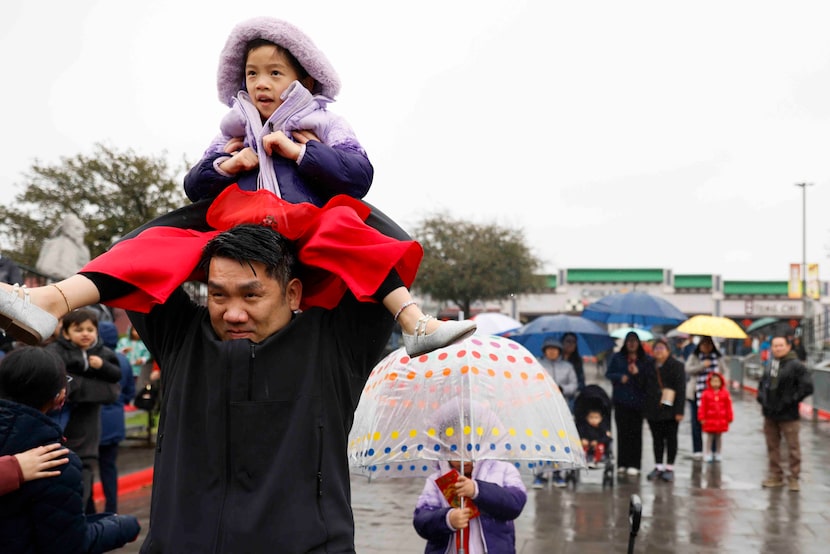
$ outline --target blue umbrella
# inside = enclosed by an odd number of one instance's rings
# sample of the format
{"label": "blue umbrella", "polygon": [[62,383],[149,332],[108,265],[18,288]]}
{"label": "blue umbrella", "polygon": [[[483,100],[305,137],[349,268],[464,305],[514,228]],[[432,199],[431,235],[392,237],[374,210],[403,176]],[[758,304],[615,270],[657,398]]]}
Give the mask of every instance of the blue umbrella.
{"label": "blue umbrella", "polygon": [[550,338],[561,339],[564,334],[568,332],[574,333],[577,337],[577,345],[581,355],[595,355],[614,348],[615,340],[611,338],[606,330],[594,322],[579,316],[575,316],[564,314],[542,316],[537,318],[515,331],[509,338],[521,344],[534,355],[541,355],[541,346],[545,339]]}
{"label": "blue umbrella", "polygon": [[608,295],[587,306],[582,314],[585,318],[606,323],[623,323],[647,327],[660,324],[678,324],[689,318],[676,307],[665,299],[642,292],[630,292]]}

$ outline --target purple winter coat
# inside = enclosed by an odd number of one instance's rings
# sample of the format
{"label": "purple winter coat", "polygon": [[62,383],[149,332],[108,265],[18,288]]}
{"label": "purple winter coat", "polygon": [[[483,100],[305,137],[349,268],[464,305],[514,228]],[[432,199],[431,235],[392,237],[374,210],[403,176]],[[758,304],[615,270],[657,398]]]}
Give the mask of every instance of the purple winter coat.
{"label": "purple winter coat", "polygon": [[[478,485],[478,495],[474,501],[480,512],[479,519],[482,538],[487,552],[511,554],[515,552],[515,530],[513,521],[520,515],[527,499],[526,489],[518,470],[511,463],[494,460],[483,460],[474,463],[472,477]],[[451,507],[436,484],[435,479],[450,470],[447,462],[439,462],[439,470],[428,477],[415,509],[413,523],[418,534],[427,540],[425,554],[441,554],[446,553],[455,532],[448,527],[446,517]]]}
{"label": "purple winter coat", "polygon": [[[238,25],[232,32],[221,55],[217,80],[220,99],[232,108],[220,124],[220,132],[209,145],[202,158],[187,174],[184,181],[185,191],[191,201],[213,198],[229,185],[237,182],[242,190],[269,189],[290,203],[309,202],[320,207],[338,193],[362,199],[367,193],[373,180],[373,168],[366,154],[346,120],[326,109],[339,89],[339,79],[326,58],[300,30],[284,21],[271,18],[254,18]],[[247,41],[255,38],[263,38],[288,49],[316,81],[315,91],[311,92],[295,81],[280,97],[284,101],[264,123],[244,88],[244,66]],[[297,162],[275,155],[269,157],[262,149],[262,138],[271,132],[282,131],[290,138],[295,130],[311,130],[321,141],[309,141]],[[251,148],[259,156],[259,168],[235,175],[226,174],[217,167],[230,156],[224,152],[224,145],[232,137],[244,137],[245,146]]]}

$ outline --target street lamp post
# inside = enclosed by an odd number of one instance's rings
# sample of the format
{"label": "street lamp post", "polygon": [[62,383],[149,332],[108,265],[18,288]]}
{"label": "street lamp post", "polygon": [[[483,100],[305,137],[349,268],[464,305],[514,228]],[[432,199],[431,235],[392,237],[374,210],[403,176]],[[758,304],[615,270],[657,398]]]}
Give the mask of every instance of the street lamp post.
{"label": "street lamp post", "polygon": [[808,341],[808,327],[812,327],[807,319],[811,316],[810,311],[810,300],[807,294],[807,272],[806,249],[806,195],[807,187],[812,185],[812,183],[796,183],[796,186],[802,189],[802,279],[802,300],[803,304],[802,325],[802,340],[805,344],[805,348],[809,350],[812,346],[811,340]]}

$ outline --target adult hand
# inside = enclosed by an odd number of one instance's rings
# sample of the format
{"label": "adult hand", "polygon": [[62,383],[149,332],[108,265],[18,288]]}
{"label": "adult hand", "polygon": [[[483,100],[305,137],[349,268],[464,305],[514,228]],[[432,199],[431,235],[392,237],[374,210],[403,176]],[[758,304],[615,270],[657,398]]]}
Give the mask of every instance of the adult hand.
{"label": "adult hand", "polygon": [[679,424],[683,419],[684,418],[683,414],[676,414],[675,417],[676,420]]}
{"label": "adult hand", "polygon": [[53,470],[53,468],[66,464],[70,460],[66,456],[70,451],[57,442],[49,445],[40,446],[15,455],[20,466],[24,481],[29,481],[40,478],[56,476],[60,474],[60,470]]}
{"label": "adult hand", "polygon": [[456,495],[471,498],[475,495],[475,484],[473,480],[464,476],[460,475],[454,486],[455,488]]}
{"label": "adult hand", "polygon": [[270,156],[276,154],[288,159],[297,160],[302,150],[301,146],[293,141],[281,131],[276,131],[267,135],[263,139],[263,147],[266,153]]}
{"label": "adult hand", "polygon": [[451,526],[455,529],[463,529],[468,527],[471,514],[471,510],[468,508],[455,508],[450,510],[449,518]]}
{"label": "adult hand", "polygon": [[230,158],[223,161],[218,167],[230,175],[235,175],[241,172],[250,170],[258,167],[259,162],[257,154],[249,147],[247,147],[235,154]]}

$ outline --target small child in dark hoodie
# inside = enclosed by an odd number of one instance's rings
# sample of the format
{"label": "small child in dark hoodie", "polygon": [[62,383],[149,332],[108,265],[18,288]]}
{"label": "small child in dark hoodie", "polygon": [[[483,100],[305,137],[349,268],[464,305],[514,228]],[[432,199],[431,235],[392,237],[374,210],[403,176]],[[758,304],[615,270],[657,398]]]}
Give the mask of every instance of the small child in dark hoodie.
{"label": "small child in dark hoodie", "polygon": [[[702,430],[706,435],[704,459],[708,462],[721,461],[722,439],[722,434],[728,431],[729,425],[733,420],[733,411],[731,397],[728,390],[724,385],[725,381],[721,373],[713,372],[708,375],[706,388],[702,393],[698,410],[698,420],[700,421]],[[717,445],[718,451],[713,453],[713,444]]]}
{"label": "small child in dark hoodie", "polygon": [[[111,551],[137,539],[140,529],[137,519],[130,515],[103,515],[88,519],[85,515],[82,501],[81,462],[77,455],[70,451],[68,464],[60,467],[58,476],[24,482],[17,491],[0,496],[0,552],[7,554],[30,552],[76,552],[95,553]],[[67,376],[61,360],[53,353],[43,348],[23,347],[10,352],[0,363],[0,455],[11,454],[40,446],[62,442],[62,432],[58,423],[46,414],[61,407],[66,398]]]}
{"label": "small child in dark hoodie", "polygon": [[117,401],[120,389],[119,384],[122,375],[116,355],[99,340],[97,315],[91,309],[77,309],[63,317],[61,334],[56,340],[45,347],[56,354],[63,362],[66,370],[73,379],[68,392],[67,405],[58,421],[65,423],[64,430],[68,447],[80,457],[83,464],[84,502],[88,501],[91,495],[94,467],[98,464],[99,446],[101,434],[101,405]]}
{"label": "small child in dark hoodie", "polygon": [[589,410],[584,419],[576,422],[577,429],[579,434],[589,467],[597,467],[600,462],[604,459],[607,448],[611,440],[611,434],[608,428],[608,424],[603,422],[603,416],[600,410]]}

